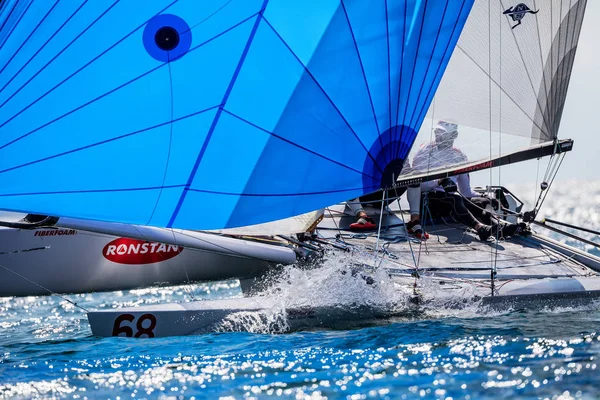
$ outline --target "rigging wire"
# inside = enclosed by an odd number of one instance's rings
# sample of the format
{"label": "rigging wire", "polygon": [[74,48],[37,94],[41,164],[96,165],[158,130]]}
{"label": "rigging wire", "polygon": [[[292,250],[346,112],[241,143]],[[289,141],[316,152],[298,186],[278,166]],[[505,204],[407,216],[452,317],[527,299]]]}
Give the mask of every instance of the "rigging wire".
{"label": "rigging wire", "polygon": [[[193,302],[195,299],[192,287],[192,283],[189,277],[185,263],[184,262],[183,267],[186,278],[186,284],[183,285],[186,292],[190,297]],[[181,247],[178,242],[173,229],[168,229],[173,237],[173,241],[177,247]],[[173,266],[170,260],[165,258],[162,254],[158,253],[163,258],[162,262],[165,262],[169,267],[173,269]],[[139,236],[143,238],[147,242],[149,242],[145,235],[143,235],[136,225],[133,225],[134,229],[138,232]]]}
{"label": "rigging wire", "polygon": [[[557,174],[559,170],[566,155],[566,153],[560,153],[558,157],[553,157],[557,154],[556,151],[556,146],[555,151],[550,157],[544,178],[544,179],[540,185],[540,192],[533,208],[533,217],[535,218],[547,196]],[[536,187],[538,183],[536,178]],[[538,168],[539,166],[539,159],[538,161]],[[547,181],[550,180],[550,183]],[[537,194],[537,187],[536,192]]]}
{"label": "rigging wire", "polygon": [[[170,107],[170,115],[171,121],[169,125],[169,144],[167,150],[167,158],[161,186],[157,199],[151,214],[148,220],[148,226],[153,217],[162,195],[171,157],[171,152],[173,137],[174,102],[172,75],[170,55],[167,63],[169,79]],[[193,293],[192,284],[185,264],[184,262],[183,267],[186,278],[186,284],[184,285],[184,289],[191,299],[191,301],[196,300]],[[173,242],[178,246],[180,246],[178,242],[173,229],[169,229],[173,238]],[[169,267],[173,268],[172,264],[169,260],[164,258],[161,253],[162,261],[166,262]],[[144,237],[140,230],[134,225],[134,227],[141,237]]]}
{"label": "rigging wire", "polygon": [[[418,295],[417,289],[418,285],[418,279],[420,278],[419,269],[419,264],[418,260],[420,260],[420,254],[418,258],[415,258],[415,253],[412,246],[411,241],[408,237],[409,234],[406,228],[406,223],[404,218],[404,214],[400,204],[399,198],[397,195],[396,197],[400,211],[401,218],[405,229],[411,254],[415,268],[414,276],[413,293],[414,295]],[[420,248],[419,251],[420,253]]]}
{"label": "rigging wire", "polygon": [[379,250],[379,243],[381,231],[381,227],[383,216],[383,211],[386,198],[387,192],[386,190],[382,190],[383,194],[382,196],[382,200],[380,214],[378,230],[376,244],[375,252],[376,256],[375,265],[376,263]]}
{"label": "rigging wire", "polygon": [[[556,163],[558,164],[550,181],[547,186],[546,190],[540,193],[540,198],[538,198],[539,205],[539,207],[537,202],[534,210],[537,212],[542,206],[556,177],[559,170],[566,155],[566,153],[562,153],[559,158],[556,158],[561,160]],[[542,196],[543,193],[543,198]]]}
{"label": "rigging wire", "polygon": [[[49,295],[58,297],[65,301],[82,310],[87,313],[90,312],[86,308],[73,301],[62,295],[57,293],[46,287],[36,282],[1,264],[0,263],[0,268],[1,268],[38,287],[46,291]],[[49,246],[46,246],[38,248],[16,251],[19,252],[37,250],[41,250],[49,248]],[[14,251],[9,253],[15,253]]]}
{"label": "rigging wire", "polygon": [[344,244],[348,244],[344,241],[343,237],[343,233],[342,235],[341,229],[336,221],[330,208],[328,207],[324,208],[327,210],[329,214],[332,221],[334,222],[335,228],[336,229],[338,233],[337,232],[336,238],[343,242]]}
{"label": "rigging wire", "polygon": [[[502,48],[502,30],[503,14],[499,12],[498,38],[499,36],[499,77],[500,87],[502,87],[502,75],[503,70],[502,65],[502,58],[503,53]],[[499,92],[499,113],[498,144],[499,148],[498,152],[500,156],[502,153],[502,107],[502,93]],[[498,249],[499,246],[495,246],[495,255],[493,264],[494,268],[493,273],[495,279],[497,275]],[[498,170],[498,186],[502,186],[502,174],[501,176],[502,166],[501,161],[499,161]],[[496,241],[498,241],[499,232],[497,231]],[[501,8],[500,11],[502,11],[502,5],[500,4]],[[499,206],[499,212],[502,208]],[[493,294],[493,288],[492,290],[492,296]]]}
{"label": "rigging wire", "polygon": [[[492,66],[492,41],[491,37],[492,31],[492,23],[491,2],[488,2],[488,66],[489,70],[488,79],[489,116],[489,151],[490,163],[493,157],[492,142],[492,132],[493,128],[492,115],[492,73],[493,75]],[[490,268],[491,290],[491,296],[494,296],[494,289],[495,279],[497,272],[497,265],[494,259],[494,249],[490,247]],[[493,183],[493,171],[491,167],[489,170],[489,175],[490,183],[487,190],[489,191]],[[496,230],[496,241],[498,241],[499,235],[499,230]],[[496,260],[497,258],[497,245],[496,247]],[[502,54],[500,52],[500,59],[502,58]],[[501,78],[501,71],[500,73],[500,80]]]}
{"label": "rigging wire", "polygon": [[536,180],[534,191],[534,196],[532,202],[533,203],[535,203],[538,196],[538,193],[537,193],[539,186],[539,173],[541,161],[541,158],[538,158],[537,161]]}

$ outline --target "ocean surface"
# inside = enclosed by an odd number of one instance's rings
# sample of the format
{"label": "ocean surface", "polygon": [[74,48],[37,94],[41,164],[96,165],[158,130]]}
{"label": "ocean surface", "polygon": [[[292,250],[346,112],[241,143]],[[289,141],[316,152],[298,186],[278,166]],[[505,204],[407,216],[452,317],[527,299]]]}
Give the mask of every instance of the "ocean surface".
{"label": "ocean surface", "polygon": [[[451,310],[439,309],[420,318],[400,318],[349,330],[317,330],[278,334],[273,321],[248,317],[239,323],[250,332],[222,332],[197,336],[154,339],[97,338],[92,336],[85,313],[66,299],[88,309],[190,301],[192,293],[196,299],[211,299],[241,296],[238,282],[228,282],[58,297],[0,298],[0,398],[147,399],[287,398],[302,399],[402,399],[406,398],[457,399],[537,398],[544,399],[600,399],[600,302],[579,308],[568,308],[531,312],[482,313],[476,309]],[[561,221],[600,230],[600,183],[567,182],[554,186],[542,209],[542,215]],[[353,297],[363,302],[376,302],[371,293],[349,283],[347,275],[325,286],[311,286],[305,275],[291,273],[292,281],[283,288],[287,296],[304,298],[306,302],[328,300],[335,303],[337,296]],[[522,199],[531,204],[535,198],[531,185],[513,192],[524,193]],[[597,254],[597,249],[568,239],[567,243]],[[581,234],[587,239],[599,241],[594,234]]]}

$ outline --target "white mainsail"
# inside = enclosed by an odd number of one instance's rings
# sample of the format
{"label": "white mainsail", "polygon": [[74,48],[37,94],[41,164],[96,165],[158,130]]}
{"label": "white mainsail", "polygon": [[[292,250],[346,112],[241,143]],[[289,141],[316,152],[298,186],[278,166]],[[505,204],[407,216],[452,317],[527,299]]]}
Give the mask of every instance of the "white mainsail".
{"label": "white mainsail", "polygon": [[[409,158],[412,164],[415,153],[425,144],[433,140],[432,130],[440,119],[457,123],[459,134],[454,143],[469,160],[447,160],[429,164],[426,173],[431,175],[450,167],[486,161],[529,148],[537,148],[541,144],[554,142],[557,137],[587,0],[510,1],[476,1],[446,71]],[[400,179],[404,179],[423,174],[423,170],[406,169]]]}

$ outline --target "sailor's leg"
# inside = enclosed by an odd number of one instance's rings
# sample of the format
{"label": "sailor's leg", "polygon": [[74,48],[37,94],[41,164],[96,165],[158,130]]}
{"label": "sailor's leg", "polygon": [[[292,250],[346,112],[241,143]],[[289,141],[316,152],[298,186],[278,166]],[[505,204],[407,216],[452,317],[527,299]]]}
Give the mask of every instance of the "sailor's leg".
{"label": "sailor's leg", "polygon": [[354,214],[358,218],[355,223],[350,224],[349,228],[352,230],[372,229],[376,227],[375,222],[367,215],[362,206],[359,198],[347,201],[347,205]]}
{"label": "sailor's leg", "polygon": [[421,192],[420,185],[413,187],[408,187],[407,192],[407,198],[409,205],[411,217],[411,221],[415,219],[419,219],[420,212]]}
{"label": "sailor's leg", "polygon": [[365,213],[364,209],[361,204],[359,198],[358,198],[351,200],[347,201],[347,204],[350,209],[355,216],[358,216],[359,214],[363,214]]}
{"label": "sailor's leg", "polygon": [[459,221],[467,226],[475,229],[481,225],[481,224],[466,207],[461,196],[455,193],[437,192],[432,192],[429,197],[430,207],[434,214],[434,209],[437,211],[441,211],[440,215],[452,215]]}
{"label": "sailor's leg", "polygon": [[420,239],[428,239],[430,236],[426,233],[421,224],[420,212],[421,204],[421,190],[420,185],[412,186],[407,188],[407,199],[409,203],[410,213],[410,221],[407,225],[407,231],[412,235]]}
{"label": "sailor's leg", "polygon": [[[489,198],[481,197],[474,197],[470,199],[462,201],[466,207],[476,219],[487,225],[492,225],[491,209],[491,201]],[[489,210],[486,209],[490,206]]]}
{"label": "sailor's leg", "polygon": [[432,219],[438,217],[449,216],[453,209],[453,203],[451,202],[445,201],[447,194],[444,192],[434,191],[430,191],[426,193],[429,213]]}

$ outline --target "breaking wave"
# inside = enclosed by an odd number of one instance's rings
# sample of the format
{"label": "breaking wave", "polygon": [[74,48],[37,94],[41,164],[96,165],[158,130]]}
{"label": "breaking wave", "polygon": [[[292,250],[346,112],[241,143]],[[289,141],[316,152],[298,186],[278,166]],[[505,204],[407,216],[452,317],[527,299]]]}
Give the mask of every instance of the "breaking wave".
{"label": "breaking wave", "polygon": [[347,329],[352,327],[419,319],[434,319],[451,317],[470,318],[497,315],[508,312],[495,310],[482,305],[473,286],[463,283],[455,290],[448,290],[449,282],[443,290],[438,279],[430,275],[423,275],[416,279],[409,276],[392,279],[385,268],[375,268],[380,262],[372,252],[359,251],[351,254],[332,251],[316,267],[296,266],[286,266],[268,278],[266,288],[254,295],[268,305],[263,311],[231,313],[219,326],[218,331],[240,331],[269,334],[282,333],[305,329]]}

